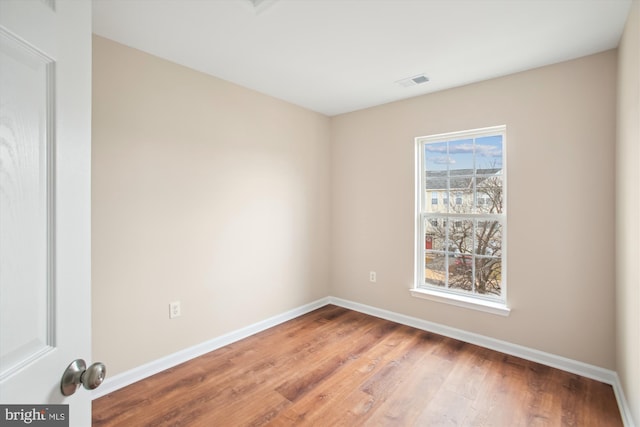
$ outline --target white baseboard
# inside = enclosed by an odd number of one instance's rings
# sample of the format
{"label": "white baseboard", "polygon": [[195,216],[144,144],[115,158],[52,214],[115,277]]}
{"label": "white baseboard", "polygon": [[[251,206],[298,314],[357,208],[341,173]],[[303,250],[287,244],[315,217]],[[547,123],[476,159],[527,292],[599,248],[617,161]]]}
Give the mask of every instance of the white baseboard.
{"label": "white baseboard", "polygon": [[326,305],[331,304],[427,331],[459,340],[573,373],[611,385],[614,391],[625,427],[635,427],[617,372],[589,364],[533,349],[462,330],[366,305],[334,297],[326,297],[316,301],[240,329],[175,353],[112,377],[108,377],[100,387],[92,391],[92,399],[96,399],[162,371],[282,323],[295,318]]}
{"label": "white baseboard", "polygon": [[240,329],[158,359],[112,377],[107,377],[100,387],[92,391],[92,399],[96,399],[148,377],[202,355],[245,338],[329,304],[329,296],[321,299]]}
{"label": "white baseboard", "polygon": [[622,419],[625,427],[635,427],[632,414],[619,379],[619,378],[616,372],[615,377],[615,383],[610,385],[612,385],[621,414]]}
{"label": "white baseboard", "polygon": [[330,303],[339,306],[388,320],[462,341],[539,363],[603,382],[611,385],[615,377],[615,372],[581,362],[518,345],[436,323],[357,303],[333,297],[329,297]]}
{"label": "white baseboard", "polygon": [[439,324],[366,305],[334,297],[329,297],[329,302],[335,305],[427,331],[514,356],[596,380],[612,386],[625,427],[635,427],[617,372],[596,366],[500,340]]}

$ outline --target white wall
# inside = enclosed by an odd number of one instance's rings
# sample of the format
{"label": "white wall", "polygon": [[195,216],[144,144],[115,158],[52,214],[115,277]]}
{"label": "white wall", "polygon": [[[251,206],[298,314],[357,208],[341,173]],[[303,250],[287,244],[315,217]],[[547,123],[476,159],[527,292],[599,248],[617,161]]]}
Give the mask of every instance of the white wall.
{"label": "white wall", "polygon": [[[99,37],[94,37],[93,52],[93,249],[93,357],[106,363],[111,376],[324,297],[328,294],[329,270],[329,119],[321,115],[183,67]],[[169,321],[169,301],[182,302],[182,316]]]}
{"label": "white wall", "polygon": [[617,193],[616,208],[616,260],[617,286],[616,290],[617,338],[617,370],[636,424],[640,423],[640,248],[640,229],[638,225],[640,218],[640,37],[640,3],[634,0],[622,40],[619,47],[617,145],[616,172],[616,189]]}
{"label": "white wall", "polygon": [[[616,50],[597,55],[377,107],[332,118],[332,242],[331,295],[514,343],[609,369],[615,369],[614,196],[614,174],[616,90]],[[414,267],[414,137],[503,124],[507,126],[508,225],[507,286],[511,316],[505,317],[410,297]],[[377,271],[377,284],[369,283],[368,271]]]}

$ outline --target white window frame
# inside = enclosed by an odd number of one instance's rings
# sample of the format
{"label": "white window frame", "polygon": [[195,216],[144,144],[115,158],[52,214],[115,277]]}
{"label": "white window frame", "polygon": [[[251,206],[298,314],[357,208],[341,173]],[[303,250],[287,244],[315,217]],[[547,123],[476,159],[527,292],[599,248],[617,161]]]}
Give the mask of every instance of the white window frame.
{"label": "white window frame", "polygon": [[[411,292],[412,296],[505,316],[509,316],[510,310],[507,304],[507,288],[506,284],[507,272],[507,250],[506,245],[507,237],[507,178],[506,149],[507,145],[506,126],[502,125],[478,129],[419,137],[415,138],[416,160],[416,223],[415,263],[415,275],[414,282]],[[426,173],[424,163],[425,144],[474,138],[478,138],[500,134],[502,138],[502,196],[503,204],[501,213],[480,213],[476,212],[465,214],[452,213],[440,214],[427,213],[427,205],[431,200],[427,200],[426,185]],[[491,296],[473,293],[455,289],[444,288],[440,286],[425,284],[425,219],[431,219],[439,216],[443,221],[465,219],[498,221],[502,227],[501,260],[501,296]],[[473,197],[478,197],[476,192]]]}

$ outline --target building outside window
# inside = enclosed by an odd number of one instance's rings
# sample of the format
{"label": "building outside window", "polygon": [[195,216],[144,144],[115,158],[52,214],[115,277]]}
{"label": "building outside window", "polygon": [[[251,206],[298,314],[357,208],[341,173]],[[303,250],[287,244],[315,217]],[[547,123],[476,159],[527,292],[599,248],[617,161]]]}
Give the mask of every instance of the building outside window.
{"label": "building outside window", "polygon": [[[506,304],[505,271],[506,209],[505,195],[506,181],[506,126],[495,127],[416,138],[417,148],[417,226],[418,234],[416,249],[416,281],[414,289],[439,292],[445,295],[461,295],[482,301],[490,301]],[[441,204],[426,203],[427,197],[439,193],[443,195]],[[424,244],[426,240],[431,241],[428,250]]]}

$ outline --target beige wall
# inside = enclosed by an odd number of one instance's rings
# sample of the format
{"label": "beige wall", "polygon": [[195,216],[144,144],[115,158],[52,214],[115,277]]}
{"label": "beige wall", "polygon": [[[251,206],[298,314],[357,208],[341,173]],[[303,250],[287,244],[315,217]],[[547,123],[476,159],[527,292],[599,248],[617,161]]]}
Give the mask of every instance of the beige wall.
{"label": "beige wall", "polygon": [[[329,175],[329,118],[95,36],[93,48],[93,258],[93,357],[108,364],[110,376],[324,297],[328,295]],[[182,302],[182,317],[169,321],[168,303],[177,299]]]}
{"label": "beige wall", "polygon": [[640,217],[640,88],[640,3],[634,0],[619,50],[618,99],[618,130],[616,179],[617,201],[616,229],[617,243],[616,247],[617,261],[617,370],[629,405],[636,424],[640,423],[640,248],[640,230],[638,224]]}
{"label": "beige wall", "polygon": [[[611,369],[616,368],[614,290],[614,164],[617,56],[615,51],[331,118],[292,105],[94,36],[93,131],[93,313],[94,359],[108,363],[111,376],[330,294]],[[409,290],[413,277],[414,137],[501,124],[507,124],[508,210],[508,295],[512,313],[508,318],[410,297]],[[168,302],[181,300],[183,317],[168,319]],[[368,271],[377,271],[377,284],[368,283]]]}
{"label": "beige wall", "polygon": [[[614,166],[616,91],[616,50],[463,87],[385,105],[332,118],[332,233],[332,295],[608,368],[615,369],[614,202]],[[507,124],[508,211],[507,266],[508,303],[513,310],[509,318],[411,297],[409,291],[413,278],[414,212],[414,137],[496,125]],[[369,283],[368,271],[377,271],[377,284]]]}

